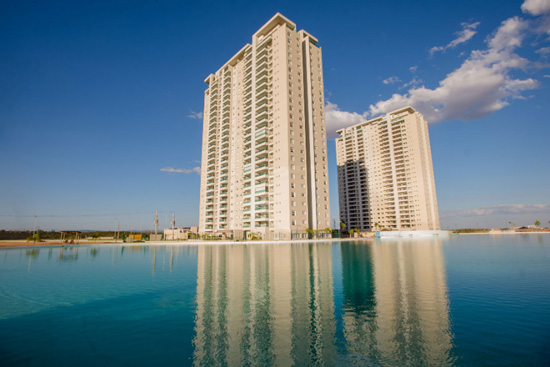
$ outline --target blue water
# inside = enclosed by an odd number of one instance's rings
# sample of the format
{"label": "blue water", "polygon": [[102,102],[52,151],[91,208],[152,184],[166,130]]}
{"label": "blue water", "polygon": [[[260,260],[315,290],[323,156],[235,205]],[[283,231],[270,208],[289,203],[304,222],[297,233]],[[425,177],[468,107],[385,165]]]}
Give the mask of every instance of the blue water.
{"label": "blue water", "polygon": [[474,235],[425,240],[395,240],[299,244],[171,246],[89,246],[0,250],[0,366],[61,366],[240,365],[433,366],[483,366],[487,365],[532,366],[550,365],[550,235],[518,235]]}

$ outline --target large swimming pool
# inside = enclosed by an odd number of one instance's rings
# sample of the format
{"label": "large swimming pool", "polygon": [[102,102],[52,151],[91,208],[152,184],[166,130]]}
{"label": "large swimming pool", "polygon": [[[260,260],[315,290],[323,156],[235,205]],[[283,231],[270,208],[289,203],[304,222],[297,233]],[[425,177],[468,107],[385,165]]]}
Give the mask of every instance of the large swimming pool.
{"label": "large swimming pool", "polygon": [[105,245],[72,247],[9,249],[0,250],[0,359],[2,366],[149,366],[194,365],[267,366],[314,365],[415,366],[550,365],[550,235],[461,235],[444,239],[394,240],[297,244],[169,246],[137,246]]}

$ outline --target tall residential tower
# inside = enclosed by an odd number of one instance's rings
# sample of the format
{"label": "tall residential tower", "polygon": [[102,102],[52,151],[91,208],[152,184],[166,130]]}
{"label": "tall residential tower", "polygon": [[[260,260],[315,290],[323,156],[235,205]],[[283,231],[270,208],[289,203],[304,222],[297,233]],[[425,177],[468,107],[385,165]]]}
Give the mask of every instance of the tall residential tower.
{"label": "tall residential tower", "polygon": [[348,229],[358,229],[370,231],[380,229],[405,230],[436,230],[440,228],[430,145],[427,124],[422,115],[411,107],[406,107],[377,118],[337,131],[340,136],[336,140],[340,210],[340,217]]}
{"label": "tall residential tower", "polygon": [[326,137],[321,49],[317,45],[317,39],[303,30],[297,32],[295,24],[281,14],[277,14],[253,35],[251,44],[246,45],[214,74],[206,78],[202,154],[200,210],[200,233],[234,234],[237,239],[254,233],[265,239],[305,238],[306,229],[323,229],[330,226],[329,191],[326,152]]}

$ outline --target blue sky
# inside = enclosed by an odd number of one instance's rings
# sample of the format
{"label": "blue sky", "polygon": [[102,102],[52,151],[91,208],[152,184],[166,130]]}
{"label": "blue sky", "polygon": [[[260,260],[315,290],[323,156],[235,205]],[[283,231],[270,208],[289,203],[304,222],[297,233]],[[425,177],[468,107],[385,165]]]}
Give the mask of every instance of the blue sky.
{"label": "blue sky", "polygon": [[[430,123],[430,137],[442,228],[506,226],[510,220],[519,225],[550,221],[550,171],[548,167],[550,127],[550,0],[504,1],[386,1],[382,2],[276,1],[195,2],[154,0],[146,1],[3,1],[0,13],[0,162],[0,229],[32,229],[36,215],[41,229],[112,229],[118,217],[123,229],[143,230],[152,228],[154,211],[159,209],[161,226],[167,226],[174,210],[178,226],[198,224],[202,121],[198,116],[203,108],[204,78],[219,68],[247,42],[255,31],[278,11],[318,38],[323,50],[328,132],[410,103],[421,111]],[[334,140],[328,142],[332,218],[338,219],[338,202]]]}

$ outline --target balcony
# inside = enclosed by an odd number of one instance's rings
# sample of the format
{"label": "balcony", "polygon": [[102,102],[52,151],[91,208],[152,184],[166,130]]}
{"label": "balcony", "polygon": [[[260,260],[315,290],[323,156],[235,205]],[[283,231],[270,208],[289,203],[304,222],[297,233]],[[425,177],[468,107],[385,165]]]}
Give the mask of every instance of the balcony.
{"label": "balcony", "polygon": [[267,75],[268,71],[267,64],[263,64],[265,65],[263,66],[257,71],[256,75],[256,79],[258,79],[265,75]]}
{"label": "balcony", "polygon": [[259,100],[263,93],[263,96],[267,96],[268,88],[267,84],[264,85],[256,91],[256,97],[257,101]]}
{"label": "balcony", "polygon": [[263,163],[265,162],[267,164],[268,157],[266,153],[265,155],[259,157],[255,159],[256,164]]}
{"label": "balcony", "polygon": [[268,154],[268,148],[267,147],[260,149],[256,150],[256,158],[257,156],[256,162],[257,162],[262,159],[266,158]]}
{"label": "balcony", "polygon": [[265,138],[260,141],[256,141],[256,147],[257,149],[259,148],[263,148],[261,147],[267,146],[268,142],[268,140],[269,139]]}
{"label": "balcony", "polygon": [[266,37],[261,41],[257,44],[257,57],[267,50],[271,49],[269,48],[271,47],[265,47],[271,45],[271,35],[270,35]]}
{"label": "balcony", "polygon": [[261,108],[257,109],[256,114],[256,119],[259,120],[264,116],[267,116],[268,111],[268,107],[267,104],[264,104]]}
{"label": "balcony", "polygon": [[268,122],[266,118],[265,118],[258,122],[256,124],[256,128],[257,130],[268,127]]}
{"label": "balcony", "polygon": [[255,135],[255,138],[258,139],[264,136],[267,136],[268,135],[268,131],[264,129],[264,130],[261,131]]}
{"label": "balcony", "polygon": [[[262,172],[267,171],[269,169],[269,165],[268,163],[264,163],[264,164],[257,165],[255,168],[256,173],[258,174]],[[258,177],[258,175],[255,176]]]}

